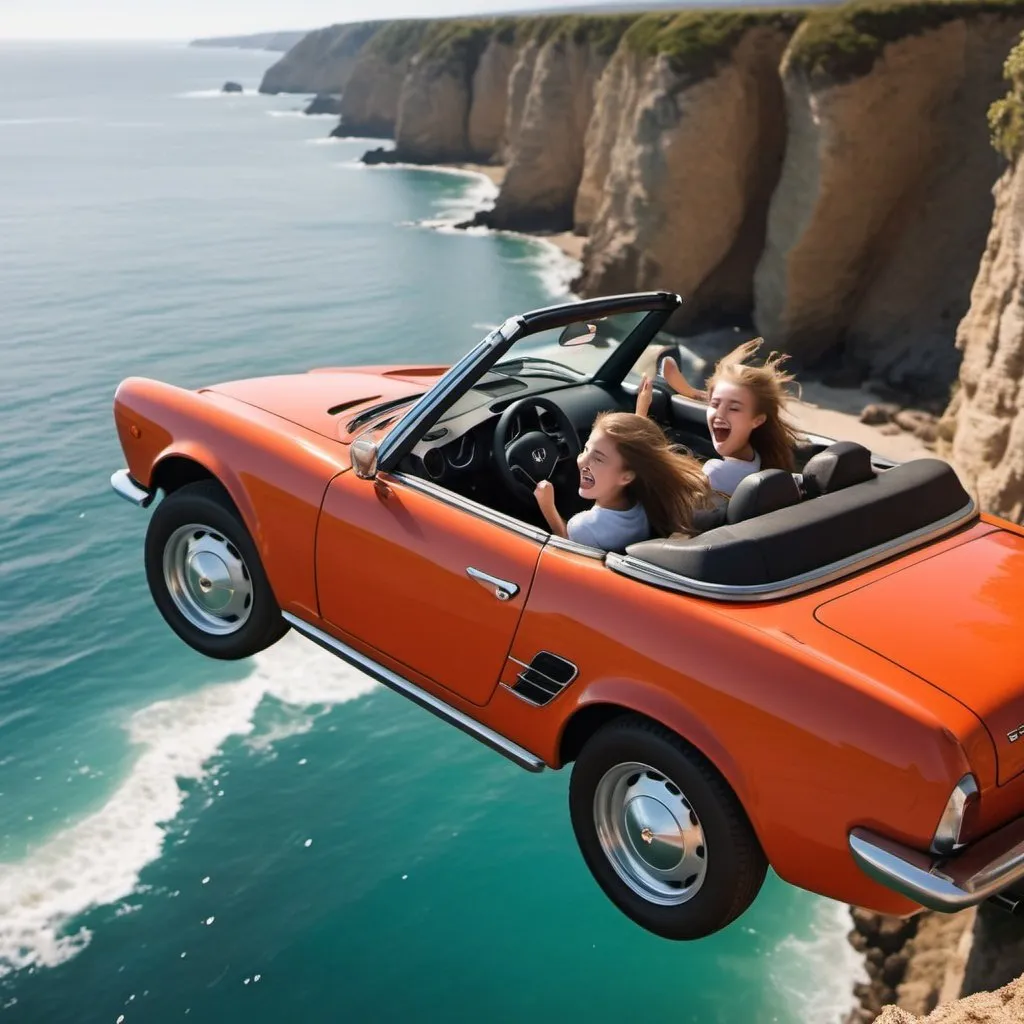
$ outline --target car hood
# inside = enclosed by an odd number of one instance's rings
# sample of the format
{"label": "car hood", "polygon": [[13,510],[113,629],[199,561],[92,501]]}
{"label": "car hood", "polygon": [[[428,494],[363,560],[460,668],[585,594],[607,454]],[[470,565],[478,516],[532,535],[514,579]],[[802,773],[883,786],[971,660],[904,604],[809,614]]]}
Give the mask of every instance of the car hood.
{"label": "car hood", "polygon": [[[214,385],[203,390],[223,394],[276,415],[331,439],[350,443],[368,424],[357,419],[361,414],[380,404],[417,396],[428,390],[445,371],[444,367],[415,366],[411,367],[318,368],[305,373],[238,380]],[[395,410],[395,416],[405,414],[407,406]]]}
{"label": "car hood", "polygon": [[995,528],[989,533],[902,569],[816,608],[815,617],[824,625],[874,651],[928,681],[972,710],[983,721],[995,745],[1000,786],[1024,770],[1024,735],[1017,739],[1016,729],[1024,723],[1024,537]]}

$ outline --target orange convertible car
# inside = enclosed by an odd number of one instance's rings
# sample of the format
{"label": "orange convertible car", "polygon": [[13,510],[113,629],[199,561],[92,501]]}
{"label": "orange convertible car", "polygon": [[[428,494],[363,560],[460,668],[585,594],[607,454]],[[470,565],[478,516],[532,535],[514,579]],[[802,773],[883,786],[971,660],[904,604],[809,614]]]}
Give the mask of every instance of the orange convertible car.
{"label": "orange convertible car", "polygon": [[[155,603],[173,630],[193,648],[216,659],[249,657],[293,629],[531,771],[573,765],[568,795],[572,822],[584,859],[607,896],[640,926],[671,939],[695,939],[725,927],[754,901],[769,865],[792,885],[889,914],[957,910],[992,898],[1011,911],[1024,887],[1024,529],[980,513],[946,462],[925,458],[895,465],[852,443],[810,436],[797,453],[798,476],[768,469],[743,482],[715,524],[692,539],[658,538],[606,553],[549,535],[532,496],[534,480],[552,479],[563,515],[581,508],[574,457],[599,411],[633,408],[639,377],[659,330],[682,300],[670,293],[647,293],[584,301],[510,317],[453,366],[333,368],[187,390],[148,379],[128,378],[117,389],[113,411],[127,466],[111,477],[116,492],[143,508],[164,493],[148,524],[144,565]],[[659,379],[651,414],[698,456],[712,453],[702,405],[669,393]]]}

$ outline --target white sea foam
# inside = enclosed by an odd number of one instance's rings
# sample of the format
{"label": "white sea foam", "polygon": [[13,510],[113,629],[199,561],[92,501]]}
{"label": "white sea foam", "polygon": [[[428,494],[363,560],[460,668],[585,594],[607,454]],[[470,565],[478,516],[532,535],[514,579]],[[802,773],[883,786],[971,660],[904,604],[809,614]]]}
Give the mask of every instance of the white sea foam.
{"label": "white sea foam", "polygon": [[35,125],[79,123],[84,119],[73,117],[43,117],[41,118],[0,118],[0,127],[30,126]]}
{"label": "white sea foam", "polygon": [[770,973],[773,982],[789,1003],[793,1019],[804,1021],[808,1024],[839,1024],[856,1004],[853,987],[856,982],[866,982],[868,977],[862,956],[850,945],[847,936],[852,926],[848,905],[823,899],[816,905],[812,935],[808,938],[789,935],[779,943],[772,955]]}
{"label": "white sea foam", "polygon": [[[68,922],[92,907],[116,903],[136,891],[142,869],[161,855],[168,828],[182,807],[185,795],[177,780],[203,780],[210,772],[208,763],[231,736],[246,736],[255,747],[304,731],[331,706],[354,699],[370,691],[376,684],[292,632],[272,649],[254,660],[252,673],[242,681],[208,686],[186,696],[155,702],[135,712],[125,725],[140,753],[127,776],[99,810],[44,842],[20,860],[0,866],[0,976],[25,967],[54,966],[72,957],[87,945],[92,934],[85,927],[67,933]],[[289,712],[291,728],[273,724],[267,737],[253,731],[256,711],[265,698],[275,698]]]}
{"label": "white sea foam", "polygon": [[210,89],[189,91],[175,94],[175,98],[192,99],[239,98],[247,98],[258,97],[262,95],[255,88],[245,88],[243,92],[225,92],[221,89]]}

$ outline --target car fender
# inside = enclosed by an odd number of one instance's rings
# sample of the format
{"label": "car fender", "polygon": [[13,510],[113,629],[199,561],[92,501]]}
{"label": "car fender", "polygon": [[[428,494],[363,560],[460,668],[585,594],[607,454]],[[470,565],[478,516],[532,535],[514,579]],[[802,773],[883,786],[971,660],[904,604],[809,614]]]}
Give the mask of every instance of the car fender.
{"label": "car fender", "polygon": [[566,719],[558,739],[559,748],[569,722],[586,708],[598,705],[616,705],[627,711],[639,713],[669,729],[704,755],[728,782],[754,823],[753,806],[756,802],[755,794],[749,785],[747,777],[736,759],[705,725],[687,707],[664,689],[641,680],[621,677],[604,677],[592,681],[578,694],[576,711]]}
{"label": "car fender", "polygon": [[284,608],[300,614],[318,614],[314,562],[314,540],[323,497],[332,478],[350,468],[347,445],[331,441],[269,413],[215,392],[194,392],[142,378],[129,378],[119,387],[115,398],[115,418],[132,478],[148,489],[159,481],[158,468],[172,458],[185,458],[201,466],[225,487],[255,543],[271,586]]}

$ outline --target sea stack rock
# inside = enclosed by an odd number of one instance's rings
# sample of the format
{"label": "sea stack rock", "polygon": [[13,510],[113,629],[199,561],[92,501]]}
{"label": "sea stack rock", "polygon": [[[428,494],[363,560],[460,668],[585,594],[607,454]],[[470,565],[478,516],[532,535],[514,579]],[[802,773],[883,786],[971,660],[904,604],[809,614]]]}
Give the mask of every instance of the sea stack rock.
{"label": "sea stack rock", "polygon": [[228,81],[224,83],[221,91],[224,93],[243,93],[243,88],[241,84],[233,81]]}
{"label": "sea stack rock", "polygon": [[335,95],[327,94],[317,94],[303,112],[307,115],[340,115],[341,111],[340,97]]}

